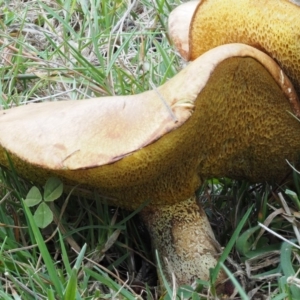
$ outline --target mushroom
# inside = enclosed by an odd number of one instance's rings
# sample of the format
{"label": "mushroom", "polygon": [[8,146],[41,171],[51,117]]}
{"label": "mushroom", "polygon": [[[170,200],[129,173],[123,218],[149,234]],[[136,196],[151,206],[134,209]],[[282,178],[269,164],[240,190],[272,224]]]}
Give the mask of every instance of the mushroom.
{"label": "mushroom", "polygon": [[298,94],[300,93],[300,38],[299,34],[300,30],[300,6],[286,0],[272,0],[260,1],[238,0],[201,0],[199,1],[190,1],[179,6],[172,11],[169,18],[169,33],[175,44],[184,58],[188,60],[193,60],[207,51],[219,45],[230,43],[243,43],[255,47],[271,56],[280,66],[293,83]]}
{"label": "mushroom", "polygon": [[[116,96],[77,101],[66,101],[34,104],[5,110],[0,113],[0,164],[8,168],[7,152],[19,175],[41,184],[50,176],[60,177],[68,185],[80,184],[84,187],[95,189],[102,195],[109,197],[109,204],[135,210],[149,199],[149,203],[140,213],[149,230],[153,245],[162,259],[164,272],[169,281],[174,273],[178,284],[190,284],[197,278],[209,280],[209,269],[216,265],[219,253],[216,247],[215,238],[205,213],[195,198],[195,192],[204,179],[221,176],[258,181],[277,179],[288,169],[286,159],[293,163],[298,163],[300,151],[300,124],[290,113],[300,115],[300,105],[292,84],[279,67],[269,56],[254,48],[241,44],[230,44],[217,47],[203,54],[169,81],[155,90],[132,96]],[[226,278],[222,272],[217,280],[219,284]]]}

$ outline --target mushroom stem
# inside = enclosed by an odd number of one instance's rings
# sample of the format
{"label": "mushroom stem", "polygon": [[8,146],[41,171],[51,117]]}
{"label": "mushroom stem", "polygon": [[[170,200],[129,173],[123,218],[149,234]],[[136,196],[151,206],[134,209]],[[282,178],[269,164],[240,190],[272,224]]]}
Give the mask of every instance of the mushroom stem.
{"label": "mushroom stem", "polygon": [[[206,215],[202,207],[197,204],[195,195],[189,199],[172,205],[155,207],[154,206],[144,209],[141,214],[142,218],[148,228],[151,237],[153,250],[157,250],[160,257],[164,274],[169,282],[172,282],[172,274],[174,274],[178,285],[191,284],[197,279],[209,280],[209,269],[215,267],[220,253],[217,242]],[[224,273],[220,273],[217,284],[221,282],[227,278]]]}

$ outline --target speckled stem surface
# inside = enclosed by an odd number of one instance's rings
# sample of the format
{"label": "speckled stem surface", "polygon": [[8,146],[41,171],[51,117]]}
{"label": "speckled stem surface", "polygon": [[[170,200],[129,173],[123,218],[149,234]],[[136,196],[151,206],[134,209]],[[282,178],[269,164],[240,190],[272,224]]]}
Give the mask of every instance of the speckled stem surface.
{"label": "speckled stem surface", "polygon": [[[153,250],[158,250],[164,273],[170,283],[172,280],[172,273],[176,276],[176,284],[180,285],[193,283],[195,279],[209,280],[209,269],[215,266],[220,253],[216,248],[217,243],[215,237],[203,208],[196,203],[196,198],[193,197],[185,201],[172,205],[154,208],[154,207],[147,209],[141,213],[143,219],[146,224],[151,236]],[[219,275],[218,282],[222,281],[226,278],[224,274]]]}

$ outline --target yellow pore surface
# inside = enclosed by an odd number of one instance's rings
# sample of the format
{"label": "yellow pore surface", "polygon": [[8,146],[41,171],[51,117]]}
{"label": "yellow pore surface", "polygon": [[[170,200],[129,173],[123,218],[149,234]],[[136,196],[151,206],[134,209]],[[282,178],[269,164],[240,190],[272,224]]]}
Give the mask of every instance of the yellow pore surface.
{"label": "yellow pore surface", "polygon": [[[73,184],[81,183],[81,187],[86,187],[92,190],[96,188],[101,195],[108,196],[116,200],[109,200],[110,204],[117,205],[130,209],[135,209],[145,201],[150,200],[150,205],[169,204],[187,199],[192,195],[203,179],[215,176],[226,176],[239,179],[244,178],[254,181],[261,181],[281,178],[289,168],[286,159],[293,163],[298,162],[300,151],[300,123],[289,113],[290,105],[279,87],[262,65],[252,58],[230,58],[225,60],[217,66],[207,84],[197,98],[195,105],[195,110],[191,117],[182,125],[151,144],[114,163],[89,169],[69,170],[54,170],[44,169],[37,165],[31,165],[10,153],[16,169],[21,176],[42,184],[50,176],[60,176],[66,184]],[[8,166],[5,150],[0,148],[0,164]]]}
{"label": "yellow pore surface", "polygon": [[265,52],[275,59],[283,69],[287,76],[290,78],[299,94],[300,88],[300,7],[286,0],[265,0],[261,1],[253,0],[202,0],[198,7],[193,19],[190,33],[190,59],[194,60],[203,53],[219,45],[238,42],[247,44],[255,47]]}

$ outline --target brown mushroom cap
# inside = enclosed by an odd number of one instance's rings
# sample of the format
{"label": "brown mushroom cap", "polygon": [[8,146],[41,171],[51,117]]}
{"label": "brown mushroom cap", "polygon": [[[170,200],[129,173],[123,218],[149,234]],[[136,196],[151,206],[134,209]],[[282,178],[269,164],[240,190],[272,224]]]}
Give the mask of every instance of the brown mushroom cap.
{"label": "brown mushroom cap", "polygon": [[[205,1],[192,1],[178,6],[171,14],[169,20],[169,29],[171,37],[183,57],[188,60],[193,60],[207,51],[219,45],[231,43],[244,43],[257,48],[268,54],[276,60],[293,83],[297,91],[300,92],[300,38],[299,34],[300,30],[300,7],[297,5],[286,0],[272,0],[260,1],[238,0],[207,0]],[[189,29],[186,28],[189,23]]]}
{"label": "brown mushroom cap", "polygon": [[[186,105],[183,101],[180,106],[170,94],[168,104],[169,108],[165,106],[163,101],[158,96],[151,92],[145,92],[141,97],[129,96],[94,98],[87,101],[67,101],[40,103],[15,108],[1,113],[1,120],[4,127],[8,132],[7,136],[3,136],[2,145],[30,163],[53,170],[72,170],[93,168],[113,163],[152,143],[168,132],[177,128],[190,117],[193,105]],[[26,131],[21,136],[19,133],[23,127]]]}
{"label": "brown mushroom cap", "polygon": [[[277,178],[288,168],[285,159],[296,162],[300,153],[300,124],[288,111],[299,113],[298,99],[290,82],[275,62],[265,54],[251,47],[240,44],[233,44],[216,47],[197,59],[168,82],[154,91],[127,97],[112,97],[79,101],[67,101],[35,104],[2,111],[0,117],[0,164],[9,167],[5,151],[9,153],[19,174],[36,182],[44,183],[44,179],[52,175],[62,177],[68,184],[77,184],[98,189],[99,193],[118,199],[113,203],[133,210],[148,199],[153,205],[175,203],[189,198],[201,183],[201,179],[213,176],[230,176],[234,178],[247,178],[254,181]],[[161,98],[165,100],[173,114],[167,109]]]}

